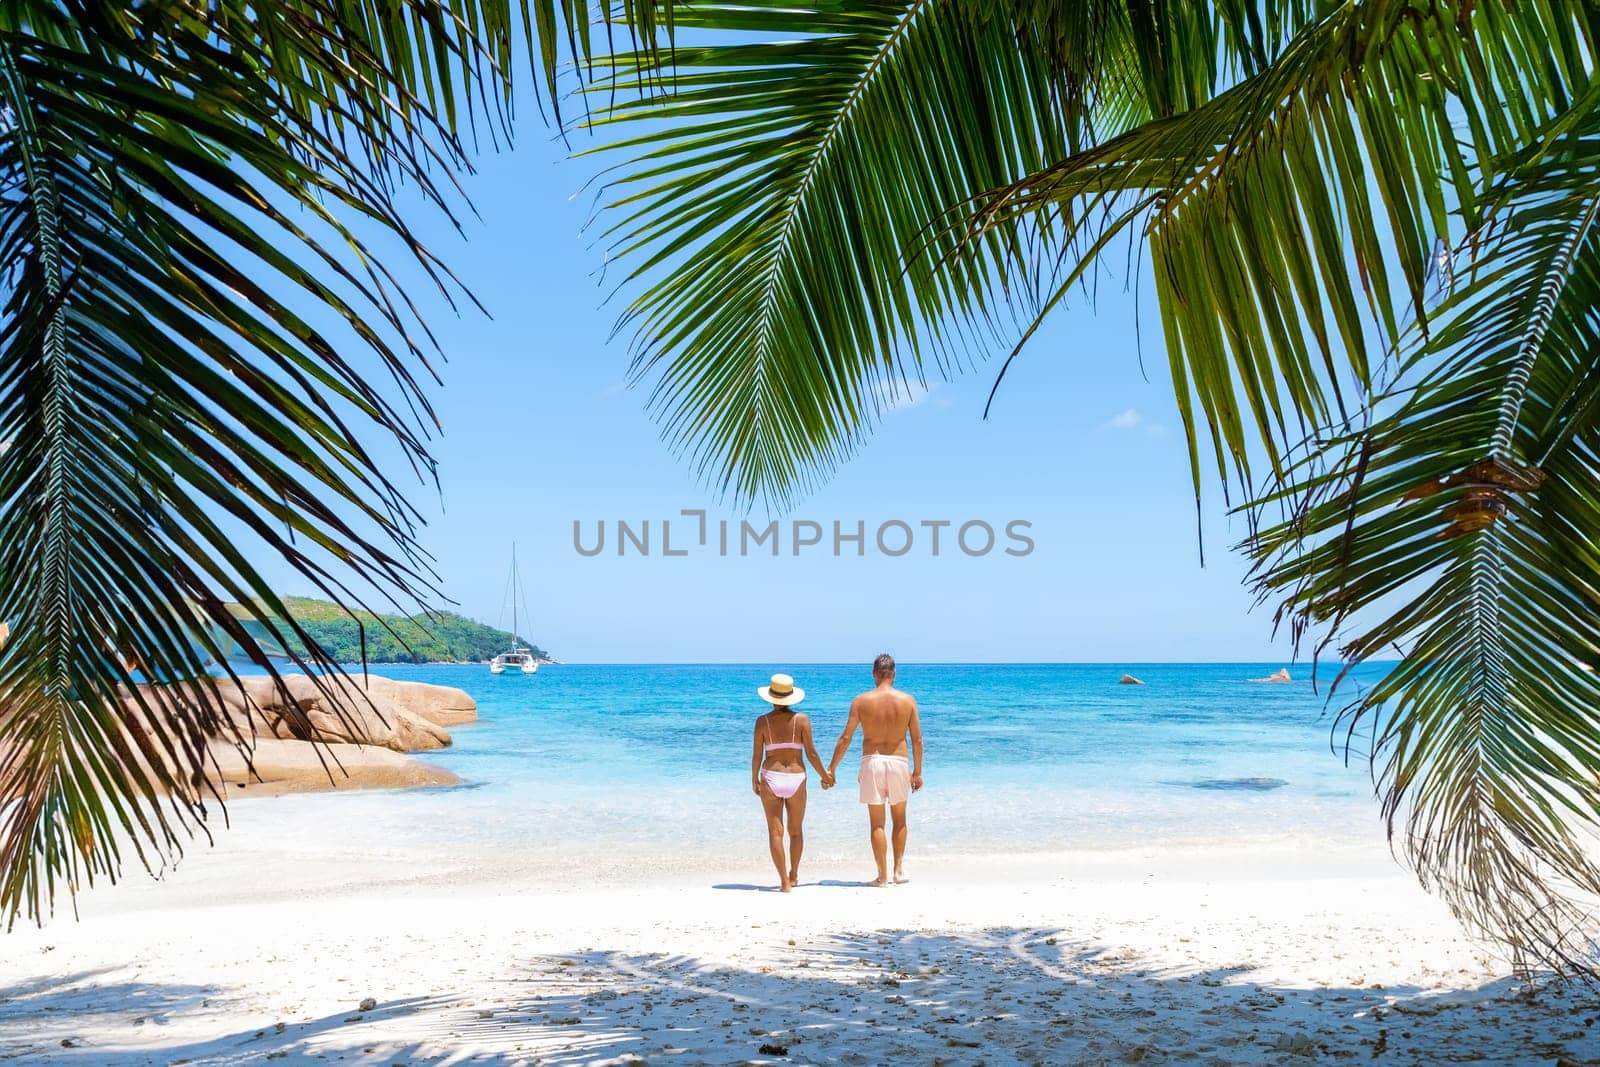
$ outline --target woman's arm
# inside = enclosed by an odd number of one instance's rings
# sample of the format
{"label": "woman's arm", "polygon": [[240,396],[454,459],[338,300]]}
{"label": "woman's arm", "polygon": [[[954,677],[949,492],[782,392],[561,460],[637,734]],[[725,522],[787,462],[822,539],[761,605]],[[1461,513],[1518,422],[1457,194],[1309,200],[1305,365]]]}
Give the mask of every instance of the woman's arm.
{"label": "woman's arm", "polygon": [[752,772],[752,787],[754,792],[760,796],[760,770],[763,754],[762,735],[766,718],[764,714],[757,719],[753,734],[753,744],[751,768]]}
{"label": "woman's arm", "polygon": [[803,739],[805,754],[823,781],[825,786],[833,776],[822,761],[814,743],[814,737],[809,716],[801,715],[799,724]]}

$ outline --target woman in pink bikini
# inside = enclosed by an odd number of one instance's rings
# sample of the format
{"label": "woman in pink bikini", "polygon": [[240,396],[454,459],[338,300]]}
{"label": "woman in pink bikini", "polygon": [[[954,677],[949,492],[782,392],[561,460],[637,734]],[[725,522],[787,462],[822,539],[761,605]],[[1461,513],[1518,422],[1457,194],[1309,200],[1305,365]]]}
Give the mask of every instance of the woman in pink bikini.
{"label": "woman in pink bikini", "polygon": [[[752,789],[761,800],[767,823],[771,856],[780,878],[780,891],[787,893],[798,880],[798,869],[803,847],[803,823],[806,807],[806,775],[802,751],[827,785],[831,779],[814,745],[809,717],[792,709],[805,695],[788,674],[774,674],[768,686],[757,687],[758,694],[773,707],[757,719],[753,736]],[[785,862],[784,842],[786,816],[790,858]]]}

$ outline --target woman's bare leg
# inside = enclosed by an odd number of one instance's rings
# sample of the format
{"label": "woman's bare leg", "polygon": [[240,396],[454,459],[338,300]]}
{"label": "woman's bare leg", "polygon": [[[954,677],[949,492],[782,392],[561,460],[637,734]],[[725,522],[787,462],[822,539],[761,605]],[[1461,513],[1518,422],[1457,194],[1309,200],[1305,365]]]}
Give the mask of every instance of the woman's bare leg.
{"label": "woman's bare leg", "polygon": [[780,892],[790,892],[791,886],[784,851],[784,819],[785,801],[773,794],[769,785],[763,781],[760,795],[766,819],[771,857],[780,879]]}
{"label": "woman's bare leg", "polygon": [[807,787],[803,782],[800,789],[792,796],[785,801],[787,813],[789,844],[789,867],[788,878],[791,885],[797,885],[799,881],[798,870],[804,845],[803,824],[807,801]]}

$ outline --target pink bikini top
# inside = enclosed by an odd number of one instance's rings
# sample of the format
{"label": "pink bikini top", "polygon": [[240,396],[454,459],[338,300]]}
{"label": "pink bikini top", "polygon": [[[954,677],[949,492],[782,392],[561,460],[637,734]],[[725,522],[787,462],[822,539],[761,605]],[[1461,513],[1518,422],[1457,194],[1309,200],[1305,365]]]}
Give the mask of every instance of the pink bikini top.
{"label": "pink bikini top", "polygon": [[803,750],[803,745],[794,740],[795,734],[797,727],[792,718],[791,741],[782,743],[766,743],[763,747],[764,758],[767,752],[780,749]]}

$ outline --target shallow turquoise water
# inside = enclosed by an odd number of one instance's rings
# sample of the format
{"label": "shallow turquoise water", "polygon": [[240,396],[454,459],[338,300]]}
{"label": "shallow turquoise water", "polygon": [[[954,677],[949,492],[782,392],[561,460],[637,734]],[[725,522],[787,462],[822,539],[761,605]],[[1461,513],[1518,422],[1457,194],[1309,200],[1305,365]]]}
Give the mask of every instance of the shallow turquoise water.
{"label": "shallow turquoise water", "polygon": [[[1330,751],[1334,707],[1303,678],[1285,686],[1253,684],[1279,664],[1136,665],[1145,687],[1117,685],[1123,666],[1075,665],[901,665],[899,684],[919,699],[926,738],[926,787],[912,802],[918,844],[949,852],[1190,843],[1246,839],[1377,837],[1376,809],[1365,758]],[[866,665],[550,665],[534,676],[492,676],[485,666],[383,666],[378,673],[462,687],[479,700],[480,723],[454,729],[455,747],[426,757],[465,778],[467,788],[351,802],[398,831],[424,825],[441,842],[564,860],[637,851],[656,862],[676,852],[748,852],[761,815],[749,788],[750,731],[763,706],[753,690],[775,670],[788,670],[804,689],[824,760],[837,739],[851,695],[871,685]],[[841,787],[826,794],[812,782],[807,837],[825,851],[855,843],[862,818],[854,797],[854,754],[841,767]],[[1382,666],[1359,671],[1357,681],[1380,677]]]}

